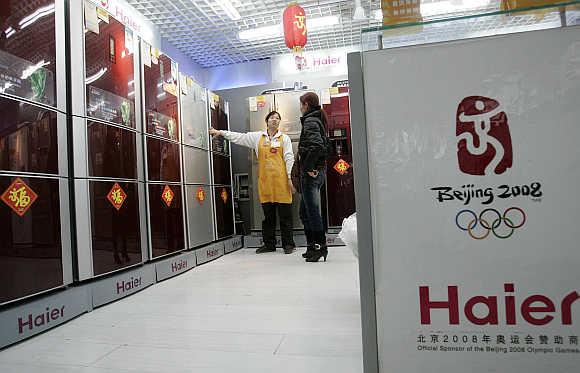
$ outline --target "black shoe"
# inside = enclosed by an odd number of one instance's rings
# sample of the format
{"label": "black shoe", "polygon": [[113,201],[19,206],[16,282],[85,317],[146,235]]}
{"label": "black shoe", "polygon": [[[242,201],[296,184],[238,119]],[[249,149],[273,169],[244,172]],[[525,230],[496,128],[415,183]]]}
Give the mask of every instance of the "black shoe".
{"label": "black shoe", "polygon": [[290,254],[294,252],[295,251],[295,247],[292,245],[287,245],[285,246],[284,247],[284,253],[286,254]]}
{"label": "black shoe", "polygon": [[303,258],[307,258],[311,256],[315,251],[314,249],[314,245],[312,244],[310,245],[308,245],[307,248],[306,253],[305,251],[302,255]]}
{"label": "black shoe", "polygon": [[306,258],[306,262],[318,262],[320,258],[322,258],[323,256],[325,263],[328,253],[327,247],[324,245],[315,244],[315,249],[312,254]]}
{"label": "black shoe", "polygon": [[275,252],[277,248],[264,245],[256,250],[256,254],[258,254],[270,252]]}

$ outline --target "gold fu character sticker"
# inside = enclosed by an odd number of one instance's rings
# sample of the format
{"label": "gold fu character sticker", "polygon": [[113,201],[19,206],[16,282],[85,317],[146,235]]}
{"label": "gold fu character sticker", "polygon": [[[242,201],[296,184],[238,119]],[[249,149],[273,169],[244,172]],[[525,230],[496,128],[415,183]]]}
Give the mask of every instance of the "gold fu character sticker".
{"label": "gold fu character sticker", "polygon": [[127,197],[126,193],[124,191],[120,186],[118,183],[115,183],[109,192],[107,196],[107,198],[112,205],[117,209],[119,211]]}
{"label": "gold fu character sticker", "polygon": [[169,208],[174,198],[174,193],[170,187],[166,185],[162,193],[162,199]]}
{"label": "gold fu character sticker", "polygon": [[199,187],[196,194],[196,198],[198,201],[201,206],[204,202],[206,198],[204,189],[201,187]]}
{"label": "gold fu character sticker", "polygon": [[17,177],[1,196],[3,202],[7,204],[14,212],[20,216],[23,216],[29,209],[38,197],[38,196],[24,181]]}
{"label": "gold fu character sticker", "polygon": [[229,197],[227,192],[225,188],[222,188],[222,190],[220,196],[224,203],[225,204],[227,204],[228,197]]}
{"label": "gold fu character sticker", "polygon": [[342,175],[346,174],[349,168],[351,167],[348,162],[344,161],[343,159],[339,159],[339,161],[335,164],[333,168],[341,175]]}

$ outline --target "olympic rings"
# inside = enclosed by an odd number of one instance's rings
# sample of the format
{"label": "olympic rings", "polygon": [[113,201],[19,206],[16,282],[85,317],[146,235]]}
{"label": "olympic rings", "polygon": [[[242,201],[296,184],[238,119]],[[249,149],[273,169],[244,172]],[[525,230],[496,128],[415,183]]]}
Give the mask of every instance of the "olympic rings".
{"label": "olympic rings", "polygon": [[[521,208],[515,207],[511,207],[505,211],[503,215],[503,218],[505,221],[507,213],[512,210],[516,210],[520,212],[522,216],[522,220],[520,224],[516,226],[513,226],[507,225],[511,228],[517,229],[524,225],[524,224],[526,221],[526,216],[524,212]],[[506,226],[508,221],[509,223],[509,219],[506,220]]]}
{"label": "olympic rings", "polygon": [[[479,240],[485,239],[489,234],[490,233],[490,229],[487,229],[487,232],[482,236],[478,237],[473,234],[472,231],[471,225],[475,226],[477,224],[477,220],[475,219],[471,221],[468,226],[468,232],[470,236],[474,239]],[[482,219],[480,219],[481,224],[484,228],[485,227],[484,222],[487,224],[489,224]]]}
{"label": "olympic rings", "polygon": [[[477,215],[474,211],[467,209],[462,210],[457,213],[455,220],[456,225],[460,230],[467,231],[470,237],[477,240],[481,240],[487,238],[491,232],[496,237],[502,239],[506,239],[511,237],[516,229],[520,228],[526,223],[526,214],[520,207],[510,207],[501,214],[498,210],[491,208],[486,208]],[[460,224],[460,217],[465,214],[472,215],[472,217],[466,227]],[[479,223],[486,231],[484,234],[479,236],[475,235],[473,232]],[[484,217],[486,213],[493,213],[497,216],[490,226],[489,222]],[[511,230],[506,234],[500,234],[497,230],[503,223]],[[522,215],[518,220],[513,217],[511,219],[506,215],[513,211],[517,211]],[[514,224],[514,221],[521,221],[517,224]]]}

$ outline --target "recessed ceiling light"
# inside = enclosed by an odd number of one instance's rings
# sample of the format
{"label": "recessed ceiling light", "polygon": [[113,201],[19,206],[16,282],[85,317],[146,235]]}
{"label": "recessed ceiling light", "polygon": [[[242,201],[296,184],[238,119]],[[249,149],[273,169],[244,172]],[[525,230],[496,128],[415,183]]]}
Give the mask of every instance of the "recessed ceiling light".
{"label": "recessed ceiling light", "polygon": [[216,0],[216,2],[223,10],[228,16],[231,19],[235,21],[241,19],[241,16],[237,10],[230,1],[231,0]]}

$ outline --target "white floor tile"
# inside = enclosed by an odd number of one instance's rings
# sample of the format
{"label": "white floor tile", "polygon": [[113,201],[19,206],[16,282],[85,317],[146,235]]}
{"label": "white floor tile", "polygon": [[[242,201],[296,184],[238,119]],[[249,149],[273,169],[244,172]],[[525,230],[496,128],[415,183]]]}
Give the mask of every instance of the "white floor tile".
{"label": "white floor tile", "polygon": [[328,263],[305,263],[301,256],[303,249],[287,256],[280,252],[257,255],[250,249],[241,250],[146,289],[122,300],[97,309],[53,330],[0,352],[0,369],[2,373],[37,371],[40,364],[42,373],[179,372],[228,373],[232,372],[321,373],[362,373],[360,306],[358,283],[358,264],[348,248],[330,248]]}
{"label": "white floor tile", "polygon": [[88,343],[69,340],[64,340],[55,336],[54,338],[44,338],[40,340],[33,339],[13,348],[9,348],[0,352],[0,363],[8,362],[17,363],[41,363],[71,365],[90,365],[119,347],[119,344]]}
{"label": "white floor tile", "polygon": [[31,364],[9,363],[0,363],[0,372],[5,373],[82,373],[132,373],[136,372],[135,370],[115,369],[80,366],[50,365],[45,363]]}
{"label": "white floor tile", "polygon": [[333,357],[345,357],[362,358],[362,335],[296,335],[290,334],[284,338],[276,353],[278,355],[297,355],[310,356]]}

